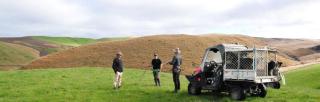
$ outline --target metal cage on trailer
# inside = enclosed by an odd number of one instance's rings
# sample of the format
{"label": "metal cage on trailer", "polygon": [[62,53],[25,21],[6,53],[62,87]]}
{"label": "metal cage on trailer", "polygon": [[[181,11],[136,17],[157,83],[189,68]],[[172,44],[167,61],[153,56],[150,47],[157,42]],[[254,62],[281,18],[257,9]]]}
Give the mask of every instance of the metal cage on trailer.
{"label": "metal cage on trailer", "polygon": [[221,44],[216,46],[210,47],[206,49],[201,65],[201,72],[186,76],[189,81],[188,90],[189,94],[196,95],[201,93],[201,90],[211,90],[216,92],[220,92],[222,91],[230,93],[232,98],[239,100],[245,99],[247,93],[248,94],[263,97],[267,95],[266,87],[272,87],[278,89],[280,88],[280,81],[282,78],[279,69],[281,65],[277,60],[277,51],[273,49],[267,47],[261,48],[248,48],[247,46],[236,44]]}

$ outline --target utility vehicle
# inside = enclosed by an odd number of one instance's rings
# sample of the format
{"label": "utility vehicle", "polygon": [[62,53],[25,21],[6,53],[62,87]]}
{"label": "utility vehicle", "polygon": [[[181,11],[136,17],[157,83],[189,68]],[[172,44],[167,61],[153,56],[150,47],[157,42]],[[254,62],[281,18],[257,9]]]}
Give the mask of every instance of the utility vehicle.
{"label": "utility vehicle", "polygon": [[277,61],[277,51],[273,49],[267,47],[261,48],[248,48],[247,46],[236,44],[219,44],[219,45],[207,48],[204,55],[202,62],[200,66],[201,72],[194,73],[193,75],[187,75],[186,77],[189,81],[188,89],[188,93],[192,95],[199,95],[201,92],[201,90],[211,90],[214,92],[222,92],[226,93],[230,95],[232,99],[240,100],[244,100],[247,95],[265,97],[267,94],[267,87],[271,87],[276,89],[280,89],[280,82],[283,76],[280,72],[279,69],[282,63]]}

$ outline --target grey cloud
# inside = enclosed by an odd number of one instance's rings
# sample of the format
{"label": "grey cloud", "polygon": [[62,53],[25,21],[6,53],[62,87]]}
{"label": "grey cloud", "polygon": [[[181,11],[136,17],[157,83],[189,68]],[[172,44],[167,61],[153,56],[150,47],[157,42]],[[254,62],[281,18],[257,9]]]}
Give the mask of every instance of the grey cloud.
{"label": "grey cloud", "polygon": [[[57,8],[54,6],[44,7],[45,10],[35,10],[39,8],[25,7],[20,7],[14,4],[18,2],[8,2],[13,5],[6,6],[0,5],[0,32],[0,36],[16,36],[33,35],[37,34],[61,36],[92,37],[97,38],[101,37],[120,36],[135,36],[166,33],[220,33],[238,33],[249,34],[259,32],[259,29],[264,26],[282,26],[299,25],[308,23],[302,20],[290,20],[270,19],[274,21],[266,22],[271,18],[265,17],[272,13],[292,5],[311,1],[295,0],[268,0],[262,3],[258,0],[257,1],[245,2],[232,9],[227,10],[220,12],[216,12],[196,6],[180,6],[171,1],[158,0],[156,1],[143,0],[131,1],[127,0],[128,2],[123,1],[103,0],[77,0],[59,1],[57,4],[58,7],[60,2],[66,9],[70,4],[72,10],[68,11],[51,10]],[[33,0],[27,0],[31,2]]]}

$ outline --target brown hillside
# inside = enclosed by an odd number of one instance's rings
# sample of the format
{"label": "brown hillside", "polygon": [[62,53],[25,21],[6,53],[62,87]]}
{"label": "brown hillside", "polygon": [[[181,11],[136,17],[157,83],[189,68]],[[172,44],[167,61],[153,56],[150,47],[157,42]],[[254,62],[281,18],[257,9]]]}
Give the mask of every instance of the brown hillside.
{"label": "brown hillside", "polygon": [[311,49],[316,52],[320,52],[320,45],[316,45],[318,46],[314,46],[309,49]]}
{"label": "brown hillside", "polygon": [[[244,44],[250,47],[254,45],[254,44],[262,46],[266,44],[262,41],[251,37],[236,35],[232,36],[222,35],[205,35],[201,36],[181,35],[158,35],[156,36],[150,36],[135,38],[128,40],[123,41],[105,42],[98,43],[90,45],[81,46],[76,48],[73,48],[49,55],[45,56],[40,59],[33,62],[29,65],[25,67],[25,69],[42,68],[59,68],[66,67],[89,66],[101,66],[110,67],[115,53],[119,50],[123,51],[124,57],[123,55],[125,67],[136,68],[142,68],[147,69],[153,56],[154,51],[158,51],[159,55],[163,62],[169,62],[173,54],[172,49],[178,47],[182,50],[184,73],[190,73],[193,69],[192,63],[199,64],[205,48],[221,43],[236,43]],[[297,62],[290,60],[281,56],[280,60],[282,60],[287,65],[291,65]],[[164,71],[169,71],[172,66],[164,65]]]}
{"label": "brown hillside", "polygon": [[299,61],[300,60],[303,62],[312,62],[320,60],[320,45],[316,45],[318,46],[314,46],[309,48],[306,48],[304,49],[308,51],[304,51],[308,53],[303,56],[299,57]]}
{"label": "brown hillside", "polygon": [[320,42],[319,40],[303,39],[294,39],[276,38],[259,38],[262,40],[268,43],[268,45],[271,45],[275,47],[285,54],[294,59],[300,61],[305,62],[303,61],[310,60],[316,60],[312,58],[317,58],[315,57],[310,57],[314,54],[320,53],[316,50],[316,49],[319,44],[320,46]]}

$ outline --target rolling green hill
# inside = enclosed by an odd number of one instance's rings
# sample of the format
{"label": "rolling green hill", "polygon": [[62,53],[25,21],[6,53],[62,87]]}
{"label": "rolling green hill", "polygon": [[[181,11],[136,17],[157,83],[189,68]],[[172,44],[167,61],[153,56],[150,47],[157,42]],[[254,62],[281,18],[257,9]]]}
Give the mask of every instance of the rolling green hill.
{"label": "rolling green hill", "polygon": [[25,64],[38,57],[38,52],[36,50],[23,46],[15,44],[6,43],[4,42],[0,42],[0,60],[0,65],[4,65],[21,64]]}
{"label": "rolling green hill", "polygon": [[[123,76],[123,87],[119,90],[114,90],[112,87],[112,83],[114,74],[111,68],[95,68],[83,67],[81,68],[53,69],[25,70],[11,71],[4,71],[0,72],[0,101],[11,102],[21,101],[30,102],[38,101],[43,102],[71,101],[76,102],[82,101],[105,102],[179,102],[177,101],[186,102],[201,102],[224,101],[232,101],[228,95],[222,94],[215,95],[215,96],[208,92],[203,92],[203,94],[198,96],[191,96],[187,94],[187,85],[188,83],[184,76],[181,76],[181,92],[177,94],[172,93],[173,89],[172,75],[169,73],[161,73],[161,79],[162,87],[155,87],[153,83],[152,75],[150,71],[134,69],[125,69]],[[320,82],[319,84],[320,76],[320,65],[313,65],[303,69],[287,72],[286,75],[287,84],[278,90],[274,89],[269,89],[266,98],[252,97],[248,97],[246,101],[261,102],[267,101],[270,102],[285,102],[287,101],[292,102],[320,101]]]}
{"label": "rolling green hill", "polygon": [[51,43],[62,45],[71,46],[80,46],[82,45],[96,42],[96,40],[95,39],[85,38],[81,38],[65,37],[56,37],[40,36],[33,36],[31,37],[37,40],[40,40],[45,41]]}
{"label": "rolling green hill", "polygon": [[0,69],[8,69],[8,67],[15,67],[17,65],[24,65],[29,63],[33,60],[39,57],[39,53],[38,51],[31,48],[15,44],[14,44],[3,42],[0,41]]}
{"label": "rolling green hill", "polygon": [[87,44],[94,43],[97,41],[95,39],[85,38],[81,38],[63,37],[57,37],[39,36],[29,36],[27,37],[16,37],[0,38],[0,41],[16,44],[32,48],[39,51],[40,52],[40,56],[44,56],[52,53],[67,49]]}
{"label": "rolling green hill", "polygon": [[31,48],[39,51],[40,52],[39,54],[40,56],[44,56],[58,51],[70,48],[70,46],[56,44],[41,40],[38,40],[32,37],[11,37],[9,38],[0,38],[0,42],[1,41],[5,42],[19,45]]}
{"label": "rolling green hill", "polygon": [[[97,39],[84,38],[62,37],[37,36],[29,36],[25,37],[0,37],[1,44],[0,47],[0,69],[10,69],[10,67],[15,67],[12,69],[18,69],[16,68],[22,65],[27,64],[40,56],[44,56],[57,52],[71,48],[76,47],[83,45],[94,43],[102,41],[116,41],[120,40],[127,39],[126,37],[120,38],[111,38],[101,39],[97,40]],[[37,52],[35,53],[29,54],[31,50],[31,52]]]}

